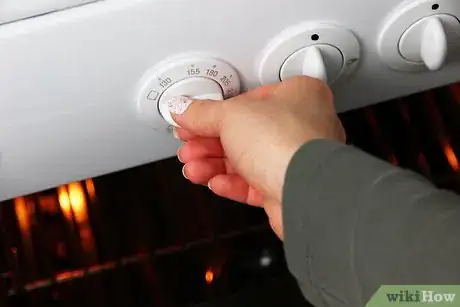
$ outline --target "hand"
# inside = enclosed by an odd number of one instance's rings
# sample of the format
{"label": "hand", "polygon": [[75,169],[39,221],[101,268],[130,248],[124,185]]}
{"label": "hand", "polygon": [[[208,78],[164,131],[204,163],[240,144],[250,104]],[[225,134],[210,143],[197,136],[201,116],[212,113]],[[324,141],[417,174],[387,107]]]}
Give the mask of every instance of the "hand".
{"label": "hand", "polygon": [[292,156],[305,143],[314,139],[328,139],[345,141],[345,132],[336,114],[331,91],[324,83],[309,77],[296,77],[285,82],[260,88],[226,101],[192,101],[183,97],[170,101],[169,105],[173,118],[181,128],[175,128],[175,135],[186,143],[178,151],[179,160],[185,164],[183,171],[185,177],[195,184],[206,184],[217,195],[250,205],[264,208],[269,218],[272,229],[283,240],[282,213],[282,193],[285,174]]}

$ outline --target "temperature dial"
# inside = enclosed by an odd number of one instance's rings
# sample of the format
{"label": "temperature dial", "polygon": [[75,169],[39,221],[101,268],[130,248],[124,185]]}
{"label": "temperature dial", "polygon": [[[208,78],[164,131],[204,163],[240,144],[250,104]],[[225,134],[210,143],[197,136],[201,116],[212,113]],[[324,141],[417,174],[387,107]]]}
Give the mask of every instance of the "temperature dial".
{"label": "temperature dial", "polygon": [[174,56],[156,66],[146,73],[141,82],[141,88],[138,92],[137,103],[137,110],[143,120],[154,129],[166,131],[169,130],[170,126],[175,124],[171,117],[167,107],[167,103],[172,97],[179,96],[187,96],[196,99],[200,99],[221,100],[230,98],[239,94],[241,86],[237,71],[229,64],[222,60],[216,58],[199,55],[189,55]]}
{"label": "temperature dial", "polygon": [[165,91],[160,99],[159,104],[159,109],[160,113],[167,123],[174,126],[178,126],[173,120],[169,111],[168,102],[174,97],[185,95],[193,99],[210,100],[223,100],[224,98],[223,92],[221,86],[216,82],[210,79],[201,77],[195,77],[193,78],[189,78],[178,82]]}

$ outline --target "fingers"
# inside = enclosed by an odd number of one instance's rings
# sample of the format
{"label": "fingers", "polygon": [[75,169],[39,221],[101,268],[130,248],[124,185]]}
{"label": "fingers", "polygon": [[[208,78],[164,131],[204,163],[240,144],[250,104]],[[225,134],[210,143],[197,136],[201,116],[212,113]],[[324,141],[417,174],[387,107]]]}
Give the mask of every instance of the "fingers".
{"label": "fingers", "polygon": [[203,100],[194,100],[184,97],[176,97],[168,102],[169,109],[174,120],[179,126],[191,133],[205,137],[219,137],[224,116],[223,101]]}
{"label": "fingers", "polygon": [[183,171],[184,177],[191,181],[193,183],[202,185],[207,184],[212,191],[217,195],[223,197],[239,202],[259,207],[263,207],[264,200],[262,195],[256,190],[248,185],[244,179],[238,175],[234,174],[231,174],[231,168],[226,160],[221,158],[207,158],[209,159],[195,160],[184,165]]}
{"label": "fingers", "polygon": [[182,128],[176,127],[174,127],[173,132],[175,138],[183,141],[186,142],[193,139],[198,138],[199,136],[189,131]]}
{"label": "fingers", "polygon": [[227,198],[234,201],[247,204],[252,206],[263,207],[264,200],[261,194],[253,188],[249,186],[243,178],[235,174],[222,174],[214,177],[210,180],[208,186],[216,195]]}
{"label": "fingers", "polygon": [[[329,86],[317,78],[313,78],[308,76],[297,76],[289,79],[279,84],[280,85],[273,90],[273,95],[278,95],[281,97],[290,97],[291,101],[306,102],[312,102],[312,103],[320,101],[322,103],[333,103],[333,95],[331,90]],[[315,97],[316,99],[309,100],[305,97]]]}
{"label": "fingers", "polygon": [[255,100],[265,100],[270,98],[274,92],[280,85],[280,83],[275,83],[277,84],[273,84],[259,87],[255,89],[249,91],[236,97],[235,97],[231,99],[238,100],[244,99]]}
{"label": "fingers", "polygon": [[183,173],[184,177],[191,181],[192,183],[197,184],[207,184],[210,180],[212,178],[221,174],[227,174],[229,169],[230,169],[227,160],[222,158],[207,158],[209,159],[195,160],[186,164],[183,169]]}
{"label": "fingers", "polygon": [[280,203],[277,201],[273,199],[267,199],[264,204],[264,208],[269,218],[270,225],[272,229],[278,237],[282,240],[284,240],[283,227],[282,207]]}
{"label": "fingers", "polygon": [[178,154],[179,159],[182,163],[186,164],[192,161],[199,160],[206,158],[224,158],[224,150],[221,144],[220,139],[216,138],[196,138],[187,142],[179,149]]}
{"label": "fingers", "polygon": [[[198,135],[205,137],[219,137],[227,108],[223,106],[230,103],[221,101],[209,100],[193,100],[187,97],[182,96],[180,97],[175,97],[168,102],[168,107],[172,117],[176,124],[180,126],[174,130],[176,137],[184,141],[190,140]],[[232,98],[230,101],[259,100],[265,100],[271,97],[277,88],[280,87],[280,83],[263,86]]]}

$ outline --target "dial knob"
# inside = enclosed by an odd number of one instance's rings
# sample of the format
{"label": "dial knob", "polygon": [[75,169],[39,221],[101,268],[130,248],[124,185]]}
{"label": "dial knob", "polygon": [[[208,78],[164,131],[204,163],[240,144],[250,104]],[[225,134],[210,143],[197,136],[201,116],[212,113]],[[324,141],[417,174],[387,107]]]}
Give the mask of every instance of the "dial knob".
{"label": "dial knob", "polygon": [[378,48],[379,56],[388,67],[394,70],[404,72],[417,72],[436,71],[448,65],[448,62],[458,62],[460,42],[460,1],[444,0],[414,0],[412,1],[402,1],[385,20],[378,38]]}
{"label": "dial knob", "polygon": [[168,107],[168,103],[173,97],[182,96],[186,96],[195,99],[220,100],[224,99],[222,87],[216,82],[208,78],[200,77],[193,77],[176,83],[163,93],[159,101],[159,111],[168,124],[178,127],[178,126],[172,118]]}
{"label": "dial knob", "polygon": [[400,53],[407,61],[422,63],[430,70],[435,71],[441,69],[446,62],[449,50],[453,48],[460,38],[460,21],[452,15],[444,14],[440,14],[427,17],[413,24],[403,35],[399,44]]}
{"label": "dial knob", "polygon": [[146,124],[159,131],[170,131],[170,125],[178,126],[171,117],[167,104],[172,97],[179,96],[186,96],[197,99],[221,100],[230,98],[240,93],[240,80],[237,71],[228,63],[220,59],[204,55],[200,53],[194,53],[190,54],[185,54],[172,57],[160,63],[145,73],[140,83],[140,87],[138,91],[136,103],[138,115]]}
{"label": "dial knob", "polygon": [[267,45],[258,58],[257,69],[257,73],[262,84],[270,84],[285,80],[291,77],[305,75],[313,77],[321,80],[335,88],[337,88],[351,76],[357,68],[360,60],[360,45],[358,40],[354,33],[349,30],[338,25],[319,22],[307,22],[287,29],[274,38]]}
{"label": "dial knob", "polygon": [[281,80],[285,80],[291,77],[302,75],[304,75],[319,79],[326,83],[332,83],[340,73],[344,64],[342,54],[338,48],[325,44],[317,44],[303,49],[290,56],[282,66],[280,74]]}

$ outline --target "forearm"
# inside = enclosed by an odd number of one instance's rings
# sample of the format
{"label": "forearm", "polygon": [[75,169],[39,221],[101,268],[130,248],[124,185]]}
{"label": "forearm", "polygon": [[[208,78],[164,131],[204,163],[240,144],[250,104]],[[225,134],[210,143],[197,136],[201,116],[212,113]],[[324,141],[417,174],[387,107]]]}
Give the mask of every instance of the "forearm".
{"label": "forearm", "polygon": [[420,176],[400,169],[370,156],[351,147],[328,141],[313,141],[302,147],[293,158],[287,172],[283,198],[285,248],[290,268],[301,284],[303,292],[311,302],[318,306],[363,306],[382,284],[445,284],[460,283],[460,199],[454,194],[438,190]]}

